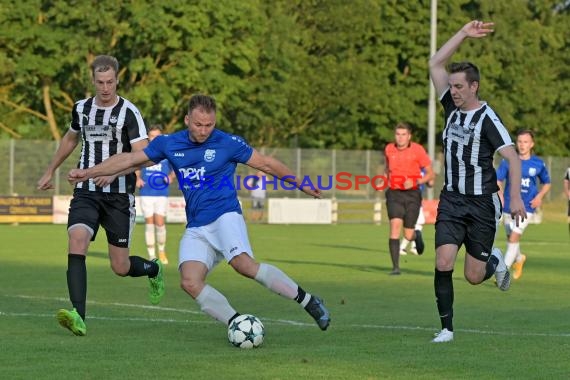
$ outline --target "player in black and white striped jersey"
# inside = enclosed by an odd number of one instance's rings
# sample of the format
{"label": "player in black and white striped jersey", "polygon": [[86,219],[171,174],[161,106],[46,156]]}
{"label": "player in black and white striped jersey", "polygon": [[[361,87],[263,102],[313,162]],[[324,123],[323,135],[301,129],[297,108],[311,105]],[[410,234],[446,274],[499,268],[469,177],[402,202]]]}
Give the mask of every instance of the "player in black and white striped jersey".
{"label": "player in black and white striped jersey", "polygon": [[514,221],[526,217],[525,207],[520,196],[521,164],[509,134],[499,117],[487,103],[479,100],[480,77],[478,68],[470,62],[453,63],[446,67],[448,61],[466,38],[482,38],[492,31],[493,23],[470,21],[442,46],[430,60],[430,75],[445,112],[446,125],[443,134],[444,156],[444,187],[441,193],[436,222],[435,242],[436,246],[436,264],[434,280],[435,293],[442,329],[432,342],[448,342],[453,340],[453,290],[452,273],[459,248],[465,244],[466,252],[464,275],[470,284],[480,284],[495,274],[497,285],[502,291],[510,287],[510,276],[500,251],[493,246],[496,229],[502,211],[493,163],[493,156],[496,151],[509,162],[510,171],[511,195],[511,214]]}
{"label": "player in black and white striped jersey", "polygon": [[[117,275],[135,277],[148,276],[150,284],[150,291],[149,295],[151,303],[157,304],[164,293],[161,263],[154,261],[150,261],[138,256],[129,256],[129,249],[135,218],[134,192],[136,179],[134,172],[128,171],[119,175],[95,178],[76,184],[68,218],[68,232],[69,242],[67,280],[70,299],[74,310],[60,309],[56,315],[60,324],[79,336],[87,334],[85,323],[87,282],[86,277],[86,257],[90,241],[94,240],[100,225],[106,230],[111,268]],[[102,55],[96,57],[91,65],[92,78],[96,95],[76,102],[72,110],[70,128],[64,136],[51,162],[36,186],[43,191],[53,188],[51,181],[54,172],[75,149],[81,138],[82,148],[78,168],[89,168],[118,153],[142,150],[148,145],[145,123],[137,107],[125,98],[117,95],[119,65],[117,59],[111,56]]]}

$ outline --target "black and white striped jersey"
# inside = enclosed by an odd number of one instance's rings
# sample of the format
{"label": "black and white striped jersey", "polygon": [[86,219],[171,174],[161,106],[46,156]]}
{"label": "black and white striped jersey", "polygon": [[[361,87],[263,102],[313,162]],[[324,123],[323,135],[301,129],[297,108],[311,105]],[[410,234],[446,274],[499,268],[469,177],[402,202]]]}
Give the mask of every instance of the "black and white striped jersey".
{"label": "black and white striped jersey", "polygon": [[[77,101],[73,107],[70,128],[73,132],[81,133],[83,143],[80,160],[77,167],[81,169],[93,167],[112,155],[131,151],[131,144],[147,138],[145,123],[137,107],[125,98],[118,97],[118,101],[115,105],[107,107],[100,107],[95,104],[95,97]],[[124,176],[117,177],[110,185],[103,187],[96,186],[92,179],[77,184],[76,188],[86,189],[90,191],[134,194],[136,178],[134,172]]]}
{"label": "black and white striped jersey", "polygon": [[480,108],[468,111],[462,111],[455,106],[449,88],[440,99],[445,111],[446,124],[443,134],[444,163],[444,190],[456,192],[467,195],[475,195],[492,194],[499,190],[497,183],[496,174],[493,164],[493,156],[498,149],[508,145],[513,145],[510,135],[497,114],[483,101]]}

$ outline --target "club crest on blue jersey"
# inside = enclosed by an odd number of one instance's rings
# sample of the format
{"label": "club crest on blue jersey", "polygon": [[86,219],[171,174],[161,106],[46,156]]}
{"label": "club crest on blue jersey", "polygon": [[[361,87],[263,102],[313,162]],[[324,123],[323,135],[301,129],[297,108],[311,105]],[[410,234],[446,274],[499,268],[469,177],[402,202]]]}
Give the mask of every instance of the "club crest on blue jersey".
{"label": "club crest on blue jersey", "polygon": [[206,162],[210,162],[214,161],[215,157],[216,151],[212,149],[207,149],[204,154],[204,159]]}

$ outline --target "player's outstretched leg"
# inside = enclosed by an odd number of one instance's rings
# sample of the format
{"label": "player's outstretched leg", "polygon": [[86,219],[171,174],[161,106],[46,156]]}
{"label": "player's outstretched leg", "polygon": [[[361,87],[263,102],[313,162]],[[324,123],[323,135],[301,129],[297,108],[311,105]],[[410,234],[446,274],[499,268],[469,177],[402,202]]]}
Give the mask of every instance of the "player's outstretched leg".
{"label": "player's outstretched leg", "polygon": [[57,312],[56,317],[59,323],[62,327],[66,328],[71,331],[74,335],[78,336],[82,336],[86,335],[86,326],[83,320],[75,308],[71,310],[61,309]]}
{"label": "player's outstretched leg", "polygon": [[324,305],[322,299],[305,292],[300,286],[282,271],[278,268],[272,265],[264,263],[260,263],[255,279],[257,281],[272,291],[286,298],[293,299],[303,307],[315,320],[320,329],[324,331],[328,328],[331,320],[329,312]]}

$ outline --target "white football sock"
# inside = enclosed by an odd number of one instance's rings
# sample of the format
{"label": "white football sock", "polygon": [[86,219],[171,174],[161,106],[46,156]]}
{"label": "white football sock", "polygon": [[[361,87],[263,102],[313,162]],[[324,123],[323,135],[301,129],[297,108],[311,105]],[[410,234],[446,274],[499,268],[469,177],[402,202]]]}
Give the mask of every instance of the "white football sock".
{"label": "white football sock", "polygon": [[164,252],[165,250],[166,236],[166,227],[167,226],[164,225],[160,226],[156,226],[156,238],[159,252]]}
{"label": "white football sock", "polygon": [[226,297],[214,288],[206,284],[196,299],[202,311],[219,321],[227,325],[230,319],[237,313],[236,310],[231,307]]}
{"label": "white football sock", "polygon": [[156,257],[155,248],[155,225],[153,224],[146,224],[145,227],[145,239],[147,247],[148,254],[151,259]]}
{"label": "white football sock", "polygon": [[273,265],[261,263],[258,272],[255,277],[255,280],[274,292],[284,297],[291,299],[296,299],[298,292],[298,285],[282,271]]}
{"label": "white football sock", "polygon": [[515,260],[517,253],[519,250],[519,243],[508,243],[507,246],[507,251],[506,251],[504,260],[508,268],[510,268]]}
{"label": "white football sock", "polygon": [[400,251],[405,250],[406,250],[407,247],[410,242],[410,241],[405,238],[402,238],[402,239],[400,243]]}

